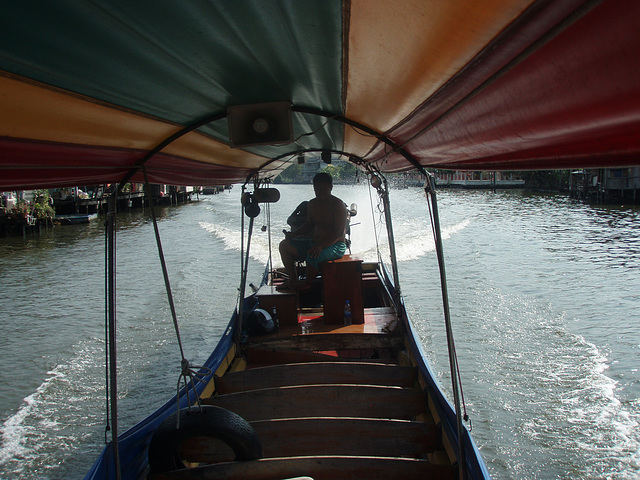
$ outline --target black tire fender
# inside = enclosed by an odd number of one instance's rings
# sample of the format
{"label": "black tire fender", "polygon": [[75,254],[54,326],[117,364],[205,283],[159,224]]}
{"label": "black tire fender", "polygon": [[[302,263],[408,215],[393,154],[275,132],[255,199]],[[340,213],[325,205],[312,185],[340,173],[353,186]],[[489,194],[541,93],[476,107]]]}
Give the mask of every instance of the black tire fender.
{"label": "black tire fender", "polygon": [[[202,411],[197,407],[182,410],[167,417],[154,433],[150,443],[148,456],[151,473],[157,473],[186,468],[179,455],[180,447],[185,440],[195,437],[205,437],[214,438],[223,442],[233,450],[237,460],[249,460],[263,458],[263,452],[261,443],[253,427],[240,416],[228,410],[214,406],[203,406]],[[180,417],[180,428],[176,429],[178,413]]]}

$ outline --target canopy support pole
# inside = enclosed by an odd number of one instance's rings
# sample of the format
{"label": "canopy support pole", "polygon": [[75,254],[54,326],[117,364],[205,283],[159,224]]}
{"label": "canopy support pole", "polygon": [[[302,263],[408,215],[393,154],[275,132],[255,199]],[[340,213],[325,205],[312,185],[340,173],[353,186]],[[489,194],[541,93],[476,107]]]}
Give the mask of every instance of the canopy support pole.
{"label": "canopy support pole", "polygon": [[[248,267],[250,252],[250,247],[254,221],[254,216],[250,216],[248,231],[247,245],[244,259],[241,259],[243,263],[241,270],[241,279],[238,308],[238,315],[236,320],[235,333],[235,339],[237,343],[240,343],[242,336],[242,325],[244,313],[244,302],[246,290],[246,285],[248,274]],[[244,202],[243,207],[242,216],[243,220],[242,237],[244,240]]]}
{"label": "canopy support pole", "polygon": [[464,432],[460,390],[457,361],[451,321],[447,287],[444,254],[435,187],[435,178],[430,174],[426,177],[425,192],[427,199],[431,198],[432,210],[432,222],[435,245],[438,260],[446,331],[452,386],[456,418],[458,446],[459,478],[462,480],[467,478],[467,469],[464,444]]}
{"label": "canopy support pole", "polygon": [[383,187],[379,189],[379,193],[382,198],[384,210],[385,220],[389,243],[390,258],[395,287],[394,290],[394,299],[396,305],[400,305],[400,299],[401,295],[400,286],[398,266],[395,243],[390,206],[389,193],[387,180],[382,175],[378,175],[381,179],[383,183]]}
{"label": "canopy support pole", "polygon": [[121,471],[118,440],[118,403],[117,380],[116,327],[116,251],[115,242],[116,236],[115,227],[116,211],[117,189],[109,198],[108,203],[107,226],[107,258],[108,268],[107,290],[108,318],[108,344],[110,389],[109,393],[110,397],[111,423],[113,459],[115,468],[116,480],[121,480]]}

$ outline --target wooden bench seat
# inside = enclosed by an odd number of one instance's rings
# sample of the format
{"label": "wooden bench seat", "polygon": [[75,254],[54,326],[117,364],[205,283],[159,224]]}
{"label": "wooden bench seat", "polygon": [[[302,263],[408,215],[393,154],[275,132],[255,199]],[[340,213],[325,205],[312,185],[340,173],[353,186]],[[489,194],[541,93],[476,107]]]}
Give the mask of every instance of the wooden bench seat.
{"label": "wooden bench seat", "polygon": [[417,379],[417,369],[410,367],[377,363],[345,362],[316,362],[312,363],[299,363],[269,366],[234,372],[216,379],[216,393],[225,394],[244,391],[293,385],[328,384],[350,384],[387,385],[405,387],[412,387]]}
{"label": "wooden bench seat", "polygon": [[232,462],[181,470],[153,475],[152,480],[233,480],[237,479],[250,480],[264,480],[281,479],[308,476],[316,480],[353,480],[390,479],[431,479],[454,480],[454,470],[450,466],[433,464],[427,460],[391,457],[347,456],[311,456],[307,457],[272,458],[239,462]]}
{"label": "wooden bench seat", "polygon": [[307,352],[301,350],[289,348],[275,348],[267,346],[258,346],[254,347],[247,347],[245,350],[246,359],[248,364],[254,366],[261,366],[276,365],[286,363],[315,362],[334,362],[337,358],[332,355],[328,355],[319,353]]}
{"label": "wooden bench seat", "polygon": [[399,419],[412,420],[425,410],[425,396],[420,390],[409,388],[368,385],[305,385],[292,387],[270,388],[229,394],[203,399],[204,404],[219,406],[236,413],[248,421],[304,417],[351,417]]}
{"label": "wooden bench seat", "polygon": [[383,335],[375,333],[326,333],[328,334],[305,335],[300,335],[289,337],[259,337],[251,340],[249,346],[258,346],[276,348],[294,348],[309,351],[324,351],[331,350],[354,349],[396,348],[403,345],[403,337],[400,335]]}
{"label": "wooden bench seat", "polygon": [[262,442],[265,457],[274,457],[318,455],[385,456],[416,458],[426,458],[427,453],[440,447],[440,429],[433,424],[426,424],[422,422],[381,419],[341,418],[296,418],[253,422],[252,425]]}
{"label": "wooden bench seat", "polygon": [[[428,454],[441,447],[440,439],[441,431],[434,423],[427,424],[422,422],[383,419],[337,418],[302,418],[259,421],[251,423],[261,441],[265,458],[318,455],[381,456],[388,456],[410,458],[427,458]],[[196,462],[209,463],[221,461],[218,440],[211,438],[199,437],[182,445],[181,450],[184,457]],[[234,460],[232,456],[225,461]]]}

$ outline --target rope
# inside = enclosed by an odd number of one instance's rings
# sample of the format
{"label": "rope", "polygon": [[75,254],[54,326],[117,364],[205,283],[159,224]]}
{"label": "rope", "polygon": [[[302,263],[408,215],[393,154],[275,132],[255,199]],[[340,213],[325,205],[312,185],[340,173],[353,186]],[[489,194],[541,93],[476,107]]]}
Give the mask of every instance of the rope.
{"label": "rope", "polygon": [[212,371],[210,368],[201,366],[191,366],[188,361],[183,358],[181,365],[181,374],[177,382],[176,394],[177,402],[177,423],[176,428],[180,429],[180,414],[179,416],[180,406],[179,395],[181,383],[184,383],[185,392],[187,397],[187,402],[189,410],[191,411],[192,404],[189,391],[189,382],[191,383],[198,409],[202,412],[202,405],[196,387],[196,382],[201,383],[206,383],[206,378],[212,375]]}
{"label": "rope", "polygon": [[[161,264],[164,280],[166,290],[173,321],[182,360],[185,361],[184,351],[181,340],[175,307],[168,274],[161,241],[152,197],[149,195],[149,200],[150,210],[152,218],[160,262]],[[145,164],[143,164],[142,168],[144,176],[145,188],[147,192],[151,192]]]}
{"label": "rope", "polygon": [[[152,197],[149,195],[149,203],[160,261],[163,273],[165,287],[170,308],[174,327],[181,357],[181,371],[177,383],[176,405],[179,413],[180,407],[180,398],[179,393],[181,383],[184,383],[189,410],[192,404],[189,392],[189,382],[191,383],[195,396],[195,401],[200,409],[202,408],[199,396],[196,389],[196,382],[205,382],[204,378],[212,374],[210,369],[199,366],[191,366],[185,356],[180,334],[178,321],[167,268],[160,237],[159,230]],[[147,192],[151,192],[145,164],[143,164],[142,168],[144,176],[145,188]],[[177,428],[179,428],[180,415],[177,415]]]}
{"label": "rope", "polygon": [[[375,166],[368,164],[366,167],[368,172],[372,175],[372,179],[376,179],[376,185],[373,185],[377,190],[382,206],[381,212],[384,216],[384,221],[386,228],[388,239],[388,244],[390,259],[390,263],[393,276],[393,286],[394,284],[393,294],[396,305],[400,305],[401,295],[400,285],[394,234],[391,216],[388,184],[385,178]],[[377,206],[380,208],[380,203]]]}
{"label": "rope", "polygon": [[110,400],[109,395],[110,391],[109,372],[109,313],[108,278],[108,256],[109,246],[108,239],[109,233],[107,220],[105,222],[105,238],[104,277],[105,283],[104,287],[105,299],[105,306],[104,310],[105,314],[105,325],[104,323],[105,333],[105,397],[106,422],[104,436],[105,434],[105,444],[108,444],[108,434],[111,430],[110,421]]}
{"label": "rope", "polygon": [[109,205],[107,219],[107,311],[108,324],[106,345],[108,364],[107,371],[109,380],[109,406],[111,413],[111,443],[113,454],[113,464],[115,468],[115,480],[120,480],[121,476],[120,452],[118,442],[118,401],[117,378],[117,360],[116,327],[117,322],[116,309],[116,235],[115,228],[117,191],[113,193],[109,198]]}

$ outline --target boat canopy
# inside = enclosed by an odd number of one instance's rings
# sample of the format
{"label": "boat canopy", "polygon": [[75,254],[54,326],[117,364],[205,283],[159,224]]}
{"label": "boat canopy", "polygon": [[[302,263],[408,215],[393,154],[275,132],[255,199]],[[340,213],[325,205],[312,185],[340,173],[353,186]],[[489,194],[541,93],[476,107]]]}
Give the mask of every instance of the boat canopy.
{"label": "boat canopy", "polygon": [[370,163],[383,172],[398,172],[416,168],[507,170],[640,166],[640,3],[636,0],[399,0],[273,0],[161,0],[61,1],[34,0],[5,2],[0,20],[0,190],[141,181],[143,164],[151,182],[178,185],[218,185],[243,181],[258,171],[263,178],[276,176],[301,153]]}

